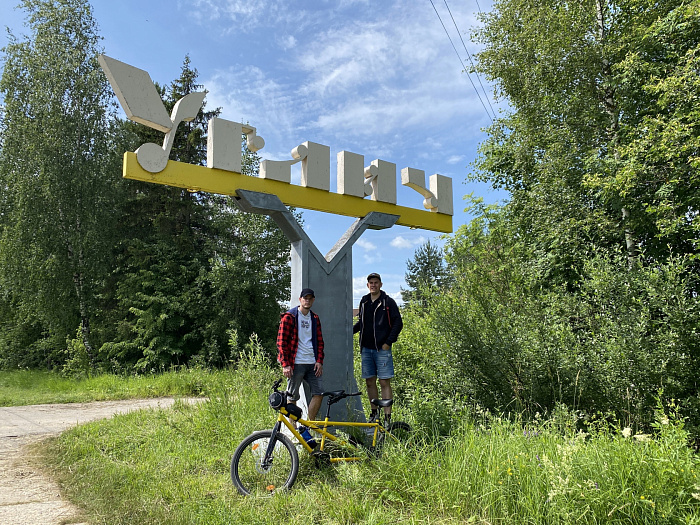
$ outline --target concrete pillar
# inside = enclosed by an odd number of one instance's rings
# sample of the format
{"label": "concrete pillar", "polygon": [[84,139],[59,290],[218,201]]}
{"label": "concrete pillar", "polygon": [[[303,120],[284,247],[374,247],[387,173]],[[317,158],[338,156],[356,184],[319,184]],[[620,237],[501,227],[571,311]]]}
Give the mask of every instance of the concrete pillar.
{"label": "concrete pillar", "polygon": [[[359,391],[354,375],[352,329],[353,324],[352,265],[352,246],[367,229],[383,229],[392,227],[400,217],[375,211],[355,221],[324,258],[292,214],[276,195],[254,192],[246,190],[237,190],[237,203],[242,210],[248,212],[269,215],[283,231],[291,243],[291,306],[297,305],[301,289],[308,287],[315,291],[316,299],[312,310],[320,316],[324,339],[325,351],[323,382],[326,391],[343,390],[350,392]],[[367,402],[365,388],[362,384],[362,396],[347,398],[345,404],[339,402],[332,407],[331,420],[365,421],[362,405],[363,400]],[[325,417],[326,406],[325,398],[318,418]]]}

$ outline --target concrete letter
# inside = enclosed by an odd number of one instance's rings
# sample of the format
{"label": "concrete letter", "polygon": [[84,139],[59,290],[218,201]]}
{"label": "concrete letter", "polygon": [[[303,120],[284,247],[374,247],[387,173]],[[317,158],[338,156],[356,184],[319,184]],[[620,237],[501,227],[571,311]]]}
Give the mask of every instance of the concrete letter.
{"label": "concrete letter", "polygon": [[365,196],[364,189],[364,156],[346,151],[342,151],[337,154],[337,192],[341,194],[350,195],[362,198]]}

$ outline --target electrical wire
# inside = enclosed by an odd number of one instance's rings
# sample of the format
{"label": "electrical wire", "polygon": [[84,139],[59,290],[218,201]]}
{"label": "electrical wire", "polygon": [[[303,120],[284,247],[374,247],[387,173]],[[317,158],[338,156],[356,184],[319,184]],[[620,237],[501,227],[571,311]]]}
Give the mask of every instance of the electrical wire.
{"label": "electrical wire", "polygon": [[445,5],[452,19],[453,23],[469,59],[470,62],[481,87],[483,93],[494,117],[496,116],[496,112],[491,104],[490,100],[479,75],[476,71],[475,65],[463,39],[460,31],[455,20],[447,3],[447,0],[444,0]]}
{"label": "electrical wire", "polygon": [[435,6],[433,0],[430,0],[430,2],[455,52],[456,53],[461,64],[464,72],[466,72],[472,86],[487,115],[493,124],[494,119],[490,113],[480,94],[467,70],[466,66],[463,61],[456,47],[453,42],[445,25],[440,15]]}

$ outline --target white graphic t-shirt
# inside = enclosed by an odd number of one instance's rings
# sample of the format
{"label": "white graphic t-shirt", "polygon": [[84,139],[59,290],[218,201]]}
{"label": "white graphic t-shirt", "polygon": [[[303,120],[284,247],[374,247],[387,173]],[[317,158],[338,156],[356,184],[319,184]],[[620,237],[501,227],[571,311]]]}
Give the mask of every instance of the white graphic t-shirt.
{"label": "white graphic t-shirt", "polygon": [[311,313],[304,315],[299,309],[298,314],[298,348],[295,360],[295,364],[315,364],[315,359],[312,342],[312,334]]}

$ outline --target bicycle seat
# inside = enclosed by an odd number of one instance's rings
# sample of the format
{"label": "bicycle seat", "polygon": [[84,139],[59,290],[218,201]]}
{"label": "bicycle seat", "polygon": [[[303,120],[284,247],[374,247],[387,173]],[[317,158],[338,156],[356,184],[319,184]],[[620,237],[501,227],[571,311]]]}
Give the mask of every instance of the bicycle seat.
{"label": "bicycle seat", "polygon": [[345,391],[343,390],[339,390],[335,391],[332,391],[324,392],[320,395],[325,396],[336,397],[340,397],[345,395]]}
{"label": "bicycle seat", "polygon": [[370,401],[374,406],[383,407],[389,407],[393,405],[394,400],[392,399],[373,399]]}

